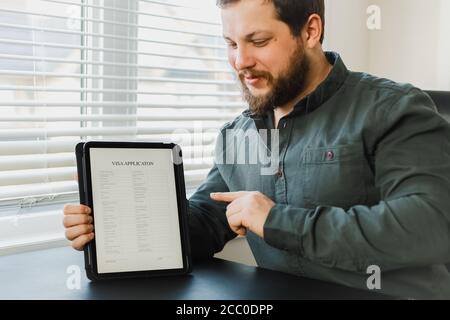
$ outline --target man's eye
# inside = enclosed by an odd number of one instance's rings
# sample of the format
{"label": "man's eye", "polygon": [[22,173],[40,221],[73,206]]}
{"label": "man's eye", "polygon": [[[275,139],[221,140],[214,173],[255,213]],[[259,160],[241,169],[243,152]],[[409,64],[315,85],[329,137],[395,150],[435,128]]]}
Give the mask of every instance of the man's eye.
{"label": "man's eye", "polygon": [[269,41],[270,40],[260,40],[256,41],[253,41],[253,44],[258,47],[262,47],[266,45]]}
{"label": "man's eye", "polygon": [[237,47],[236,43],[227,42],[228,47],[235,49]]}

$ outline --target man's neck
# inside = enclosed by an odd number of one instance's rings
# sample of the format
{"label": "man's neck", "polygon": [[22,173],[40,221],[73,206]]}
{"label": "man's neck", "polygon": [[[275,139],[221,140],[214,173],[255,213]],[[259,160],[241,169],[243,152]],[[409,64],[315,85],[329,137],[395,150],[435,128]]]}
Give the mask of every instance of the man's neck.
{"label": "man's neck", "polygon": [[297,97],[286,104],[282,106],[278,106],[274,111],[274,125],[276,129],[280,119],[292,112],[296,104],[300,101],[305,97],[311,93],[325,80],[331,71],[333,67],[328,61],[324,53],[323,53],[317,59],[310,62],[312,66],[309,73],[306,78],[306,83],[308,84],[305,88]]}

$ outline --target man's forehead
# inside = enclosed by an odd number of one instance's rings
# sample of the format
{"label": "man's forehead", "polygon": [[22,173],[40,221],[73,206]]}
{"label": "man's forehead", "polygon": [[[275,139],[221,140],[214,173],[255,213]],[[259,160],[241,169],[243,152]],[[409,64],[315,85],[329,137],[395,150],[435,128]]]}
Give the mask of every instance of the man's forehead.
{"label": "man's forehead", "polygon": [[252,37],[264,33],[270,33],[275,28],[274,24],[281,23],[277,15],[273,3],[269,1],[259,0],[242,0],[231,5],[222,8],[222,20],[224,37],[227,38],[232,34],[244,38]]}
{"label": "man's forehead", "polygon": [[255,20],[263,19],[266,20],[273,19],[277,19],[278,17],[274,4],[270,1],[258,0],[241,0],[227,5],[221,8],[221,12],[222,20],[226,20],[237,17],[250,19]]}

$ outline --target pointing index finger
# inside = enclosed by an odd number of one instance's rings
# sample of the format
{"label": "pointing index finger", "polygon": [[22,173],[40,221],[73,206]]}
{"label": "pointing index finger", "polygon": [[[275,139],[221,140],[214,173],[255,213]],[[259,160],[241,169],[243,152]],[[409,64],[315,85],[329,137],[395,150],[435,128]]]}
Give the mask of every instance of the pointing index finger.
{"label": "pointing index finger", "polygon": [[239,191],[237,192],[227,192],[211,193],[210,195],[211,199],[215,200],[216,201],[227,202],[231,202],[239,198],[248,194],[250,192],[246,191]]}

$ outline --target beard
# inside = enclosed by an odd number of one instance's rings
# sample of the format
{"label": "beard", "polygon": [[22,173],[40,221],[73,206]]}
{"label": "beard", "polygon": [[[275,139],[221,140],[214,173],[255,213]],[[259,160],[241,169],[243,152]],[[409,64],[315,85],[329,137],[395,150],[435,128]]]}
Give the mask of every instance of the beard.
{"label": "beard", "polygon": [[[262,115],[269,111],[286,104],[297,97],[305,88],[306,84],[306,76],[309,70],[309,63],[302,46],[300,43],[296,50],[292,55],[289,60],[288,70],[281,73],[279,77],[275,78],[268,72],[253,70],[249,69],[239,73],[239,78],[241,86],[243,97],[248,104],[253,114]],[[260,96],[254,96],[246,85],[244,78],[245,76],[260,77],[266,80],[270,90],[267,94]]]}

